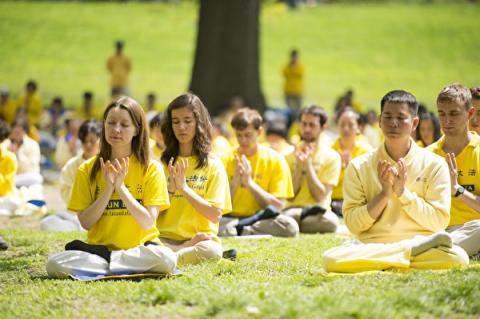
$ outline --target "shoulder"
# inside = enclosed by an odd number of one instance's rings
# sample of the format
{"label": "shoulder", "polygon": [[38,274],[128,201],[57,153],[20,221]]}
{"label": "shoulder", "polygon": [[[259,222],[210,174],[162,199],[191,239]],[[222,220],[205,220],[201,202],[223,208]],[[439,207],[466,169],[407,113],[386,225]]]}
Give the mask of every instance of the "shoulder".
{"label": "shoulder", "polygon": [[82,172],[88,175],[90,174],[93,168],[95,161],[97,157],[95,156],[89,159],[84,162],[79,166],[78,171]]}
{"label": "shoulder", "polygon": [[379,148],[375,149],[371,149],[365,153],[357,157],[352,159],[349,164],[349,166],[351,166],[358,170],[358,169],[362,169],[364,167],[373,165],[376,167],[377,158],[378,156]]}

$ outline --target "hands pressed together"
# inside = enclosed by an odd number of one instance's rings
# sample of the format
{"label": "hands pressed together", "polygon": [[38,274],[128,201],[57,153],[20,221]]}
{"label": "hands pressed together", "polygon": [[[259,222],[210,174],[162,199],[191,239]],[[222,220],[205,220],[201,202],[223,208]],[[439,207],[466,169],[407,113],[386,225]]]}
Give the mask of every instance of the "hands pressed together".
{"label": "hands pressed together", "polygon": [[457,165],[455,155],[454,153],[447,153],[447,154],[446,158],[449,169],[451,185],[451,190],[452,194],[456,194],[457,189],[460,185],[458,182],[458,176]]}
{"label": "hands pressed together", "polygon": [[302,144],[298,146],[297,145],[295,152],[296,159],[296,163],[302,171],[306,171],[307,167],[311,164],[311,155],[313,152],[313,147],[309,144]]}
{"label": "hands pressed together", "polygon": [[123,157],[125,158],[116,159],[112,161],[108,160],[105,163],[103,158],[100,158],[101,168],[104,177],[108,185],[113,186],[114,189],[117,190],[124,185],[124,181],[126,176],[128,172],[129,164],[129,157]]}
{"label": "hands pressed together", "polygon": [[243,187],[247,187],[251,184],[252,180],[252,168],[250,162],[247,157],[243,154],[241,156],[235,155],[235,178],[239,179],[240,183]]}
{"label": "hands pressed together", "polygon": [[394,192],[397,196],[401,196],[404,192],[407,175],[407,170],[405,160],[401,157],[397,162],[398,168],[394,165],[385,160],[379,161],[377,167],[377,172],[380,182],[382,186],[382,192],[387,196],[391,195]]}
{"label": "hands pressed together", "polygon": [[186,173],[188,166],[188,160],[184,159],[179,159],[175,166],[173,157],[169,160],[168,169],[169,176],[168,181],[168,191],[173,194],[177,190],[184,191],[187,186],[186,179]]}

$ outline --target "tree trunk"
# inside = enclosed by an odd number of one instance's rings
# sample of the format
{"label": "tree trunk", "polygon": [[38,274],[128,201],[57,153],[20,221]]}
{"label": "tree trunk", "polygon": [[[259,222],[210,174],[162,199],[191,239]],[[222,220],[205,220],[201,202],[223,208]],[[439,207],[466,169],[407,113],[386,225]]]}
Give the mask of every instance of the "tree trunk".
{"label": "tree trunk", "polygon": [[243,98],[248,106],[263,112],[265,105],[265,101],[260,87],[259,66],[259,22],[260,0],[201,0],[195,58],[190,86],[190,90],[201,98],[213,116],[217,115],[223,111],[232,97],[239,96]]}

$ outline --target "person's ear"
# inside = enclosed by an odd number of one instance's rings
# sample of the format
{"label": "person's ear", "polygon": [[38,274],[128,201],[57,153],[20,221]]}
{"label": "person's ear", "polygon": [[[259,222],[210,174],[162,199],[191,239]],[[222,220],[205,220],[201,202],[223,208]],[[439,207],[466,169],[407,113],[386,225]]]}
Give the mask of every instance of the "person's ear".
{"label": "person's ear", "polygon": [[468,118],[469,120],[474,116],[476,112],[476,107],[475,109],[472,105],[468,110],[467,113],[468,111]]}
{"label": "person's ear", "polygon": [[418,127],[419,123],[419,118],[420,117],[417,116],[413,117],[413,121],[412,121],[413,123],[412,132]]}

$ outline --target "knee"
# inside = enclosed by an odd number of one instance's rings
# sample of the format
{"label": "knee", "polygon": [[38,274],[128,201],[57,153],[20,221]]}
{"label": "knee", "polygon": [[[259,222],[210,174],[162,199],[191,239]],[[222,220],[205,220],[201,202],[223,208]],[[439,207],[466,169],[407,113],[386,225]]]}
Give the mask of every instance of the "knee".
{"label": "knee", "polygon": [[169,248],[165,246],[161,246],[149,245],[148,248],[152,249],[159,258],[159,263],[151,270],[155,272],[162,273],[171,273],[174,271],[177,264],[177,257],[176,253]]}
{"label": "knee", "polygon": [[469,263],[469,257],[465,250],[458,246],[454,245],[452,248],[453,254],[451,254],[451,266],[454,267],[459,267],[461,268],[467,266]]}
{"label": "knee", "polygon": [[212,240],[207,240],[209,241],[203,241],[197,244],[196,246],[198,253],[199,257],[203,260],[208,260],[219,261],[222,257],[222,246],[218,243]]}
{"label": "knee", "polygon": [[49,277],[56,278],[67,278],[69,273],[66,268],[62,266],[62,264],[59,259],[59,255],[62,253],[58,253],[53,255],[52,255],[48,258],[46,266],[46,270]]}
{"label": "knee", "polygon": [[464,226],[466,226],[477,232],[479,232],[480,230],[480,220],[478,219],[476,220],[472,220],[464,224]]}
{"label": "knee", "polygon": [[280,237],[295,237],[298,235],[299,231],[299,226],[295,219],[291,217],[283,215],[281,215],[277,217],[277,221],[282,225],[282,230],[279,234]]}

